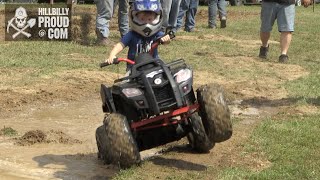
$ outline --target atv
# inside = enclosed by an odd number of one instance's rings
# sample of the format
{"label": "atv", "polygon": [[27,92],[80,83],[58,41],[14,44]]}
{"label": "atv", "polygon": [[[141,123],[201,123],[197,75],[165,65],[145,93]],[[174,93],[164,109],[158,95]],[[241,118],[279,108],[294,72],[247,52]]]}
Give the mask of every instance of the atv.
{"label": "atv", "polygon": [[[146,150],[166,144],[187,137],[192,149],[199,153],[207,153],[214,147],[215,143],[226,141],[232,136],[232,126],[230,116],[230,112],[225,100],[223,88],[217,84],[204,85],[200,87],[194,93],[193,84],[193,72],[183,59],[180,59],[167,63],[158,58],[154,58],[148,53],[142,53],[136,58],[135,62],[128,59],[118,58],[114,58],[114,63],[125,62],[132,64],[131,72],[129,76],[117,79],[111,87],[101,84],[101,88],[102,108],[105,115],[102,126],[98,127],[96,131],[96,139],[98,150],[98,158],[103,160],[106,164],[116,164],[123,168],[127,168],[132,166],[141,162],[140,151]],[[101,67],[107,66],[107,63],[101,63]],[[154,47],[161,43],[156,42]]]}

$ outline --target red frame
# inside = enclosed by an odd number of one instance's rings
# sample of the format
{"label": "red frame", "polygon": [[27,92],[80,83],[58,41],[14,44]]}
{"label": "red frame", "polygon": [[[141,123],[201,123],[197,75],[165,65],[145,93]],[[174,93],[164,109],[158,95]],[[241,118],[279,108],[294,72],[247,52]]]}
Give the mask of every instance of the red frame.
{"label": "red frame", "polygon": [[[182,121],[185,121],[188,117],[199,109],[199,104],[195,103],[197,104],[195,104],[177,109],[176,110],[172,110],[165,114],[150,118],[141,120],[142,121],[136,122],[132,122],[131,125],[131,129],[134,131],[138,131],[156,128],[158,127],[162,127],[171,125],[176,124]],[[171,121],[172,118],[180,115],[181,119],[177,120]],[[157,122],[158,121],[162,121],[162,123],[161,124],[153,125],[148,125],[155,122]]]}

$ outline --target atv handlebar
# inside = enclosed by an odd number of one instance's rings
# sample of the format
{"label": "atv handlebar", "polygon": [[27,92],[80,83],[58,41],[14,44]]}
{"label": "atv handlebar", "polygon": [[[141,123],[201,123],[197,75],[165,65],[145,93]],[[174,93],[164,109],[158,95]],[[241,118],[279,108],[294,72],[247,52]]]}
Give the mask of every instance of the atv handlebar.
{"label": "atv handlebar", "polygon": [[[100,68],[104,67],[114,64],[118,64],[120,62],[126,62],[130,64],[134,64],[136,63],[132,60],[124,58],[114,58],[112,64],[110,64],[106,62],[104,62],[100,63]],[[170,39],[176,38],[175,37],[175,32],[170,29],[170,30],[167,31],[165,35],[158,39],[152,44],[151,48],[151,52],[153,52],[154,49],[160,44],[162,44],[161,38],[167,35],[169,35]]]}
{"label": "atv handlebar", "polygon": [[161,38],[167,35],[169,35],[170,39],[171,39],[175,38],[175,34],[174,31],[170,30],[165,34],[165,35],[157,39],[151,46],[152,48],[151,47],[152,51],[151,49],[152,52],[154,48],[155,49],[158,45],[163,43],[161,40]]}
{"label": "atv handlebar", "polygon": [[124,58],[115,58],[114,57],[113,62],[114,63],[110,64],[106,62],[100,63],[100,68],[108,66],[114,64],[118,64],[120,62],[126,62],[130,64],[134,64],[136,63],[132,60]]}

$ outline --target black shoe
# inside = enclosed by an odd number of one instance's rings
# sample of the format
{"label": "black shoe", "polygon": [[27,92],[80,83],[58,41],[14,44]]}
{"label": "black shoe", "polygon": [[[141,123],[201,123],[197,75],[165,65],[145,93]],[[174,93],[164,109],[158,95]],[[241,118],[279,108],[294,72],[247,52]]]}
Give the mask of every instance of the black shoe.
{"label": "black shoe", "polygon": [[285,54],[281,54],[279,57],[279,63],[287,63],[289,59],[289,57]]}
{"label": "black shoe", "polygon": [[226,17],[222,17],[220,21],[220,28],[226,28]]}
{"label": "black shoe", "polygon": [[190,28],[192,29],[185,28],[185,31],[188,32],[195,32],[195,28]]}
{"label": "black shoe", "polygon": [[261,46],[260,48],[259,57],[265,59],[267,58],[268,53],[269,49],[269,45],[266,47]]}

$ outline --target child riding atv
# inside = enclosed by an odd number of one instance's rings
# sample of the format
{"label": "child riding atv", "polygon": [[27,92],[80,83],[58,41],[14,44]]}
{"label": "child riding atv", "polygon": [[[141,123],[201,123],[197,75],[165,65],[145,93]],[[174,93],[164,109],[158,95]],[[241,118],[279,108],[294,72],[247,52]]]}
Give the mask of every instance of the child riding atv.
{"label": "child riding atv", "polygon": [[[125,47],[129,47],[127,58],[133,60],[141,53],[150,53],[153,58],[158,58],[158,51],[156,47],[151,53],[152,44],[157,40],[160,39],[161,43],[165,44],[170,42],[170,35],[165,35],[163,31],[161,31],[162,25],[162,10],[159,1],[149,0],[144,0],[142,1],[135,1],[132,5],[130,12],[130,24],[131,30],[125,35],[121,38],[121,42],[117,43],[110,53],[109,58],[107,58],[105,62],[109,64],[112,64],[118,53],[122,51]],[[131,66],[129,63],[126,70],[129,70]]]}
{"label": "child riding atv", "polygon": [[[230,118],[230,112],[225,99],[222,87],[216,84],[204,85],[200,87],[196,90],[196,96],[193,87],[193,70],[181,59],[166,63],[158,58],[157,47],[159,38],[164,42],[170,42],[170,37],[161,32],[162,11],[158,0],[136,0],[130,12],[130,17],[132,30],[122,38],[121,42],[115,46],[106,62],[102,63],[101,67],[121,61],[129,62],[127,76],[116,80],[110,88],[102,83],[101,88],[102,108],[105,113],[105,117],[102,126],[98,127],[96,131],[96,138],[98,150],[98,157],[108,164],[112,163],[124,168],[141,163],[140,151],[153,148],[162,145],[179,140],[186,136],[193,150],[199,153],[207,153],[214,147],[215,143],[226,141],[232,136],[232,126]],[[125,46],[129,46],[128,59],[114,58]]]}

